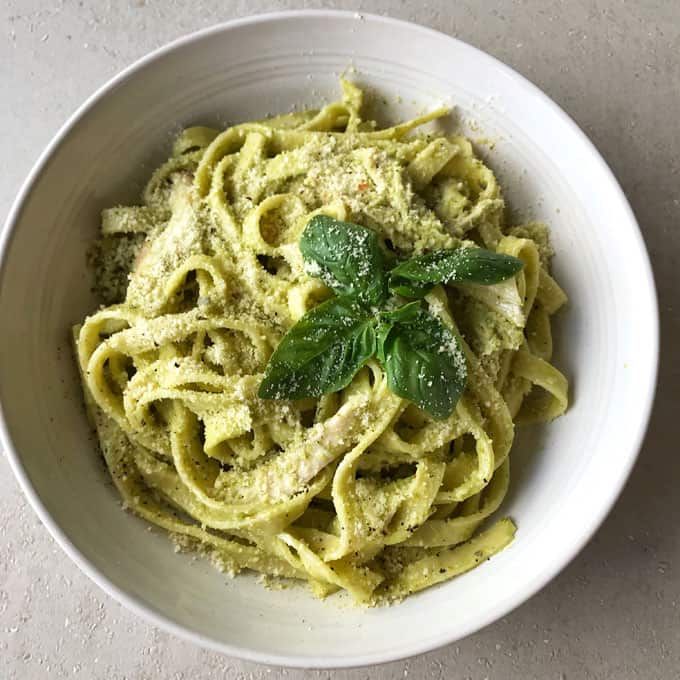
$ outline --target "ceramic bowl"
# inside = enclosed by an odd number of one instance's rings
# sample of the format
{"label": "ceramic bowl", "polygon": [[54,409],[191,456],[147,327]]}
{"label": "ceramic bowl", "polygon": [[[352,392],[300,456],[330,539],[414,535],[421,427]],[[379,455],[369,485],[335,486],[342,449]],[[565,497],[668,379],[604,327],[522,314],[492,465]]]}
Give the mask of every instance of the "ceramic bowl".
{"label": "ceramic bowl", "polygon": [[[337,667],[379,663],[419,653],[456,640],[505,615],[547,583],[586,543],[615,501],[633,465],[645,430],[654,393],[658,348],[658,314],[650,265],[634,215],[612,173],[585,135],[545,94],[505,65],[466,44],[426,28],[377,16],[326,11],[271,14],[225,23],[174,42],[135,63],[101,88],[73,115],[43,153],[22,188],[3,231],[0,282],[0,380],[2,442],[20,484],[46,526],[79,567],[111,595],[155,624],[212,649],[259,662],[312,667]],[[446,102],[455,106],[454,119],[470,136],[493,141],[478,146],[498,175],[515,216],[545,220],[551,225],[555,250],[554,273],[571,298],[555,325],[556,363],[570,379],[572,404],[567,415],[546,427],[520,431],[512,457],[512,487],[502,512],[515,518],[519,531],[513,545],[475,570],[388,608],[364,610],[313,599],[304,588],[269,591],[248,574],[231,580],[204,562],[175,552],[165,534],[148,531],[145,523],[122,511],[87,424],[69,340],[69,327],[95,308],[85,256],[104,207],[137,201],[144,181],[169,152],[172,135],[188,124],[226,125],[337,98],[339,73],[347,72],[371,91],[384,119],[401,118]]]}

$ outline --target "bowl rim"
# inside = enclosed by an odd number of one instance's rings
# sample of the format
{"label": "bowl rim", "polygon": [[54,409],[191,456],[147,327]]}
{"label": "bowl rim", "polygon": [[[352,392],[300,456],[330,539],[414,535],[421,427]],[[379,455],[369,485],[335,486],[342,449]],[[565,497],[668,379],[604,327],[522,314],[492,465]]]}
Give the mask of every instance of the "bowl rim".
{"label": "bowl rim", "polygon": [[543,572],[541,578],[515,591],[502,607],[470,623],[461,630],[441,633],[419,643],[399,647],[387,653],[366,653],[331,660],[314,655],[268,653],[222,642],[184,627],[139,598],[121,589],[95,567],[71,541],[66,533],[52,518],[33,485],[11,438],[3,406],[0,401],[0,442],[21,489],[41,521],[61,548],[89,578],[110,596],[147,622],[202,647],[244,660],[271,665],[319,669],[360,667],[400,660],[438,648],[470,635],[506,615],[538,592],[575,558],[601,525],[621,493],[636,461],[648,427],[655,396],[659,359],[659,318],[657,294],[649,255],[634,213],[616,177],[593,143],[569,115],[535,84],[503,62],[473,45],[442,32],[410,21],[364,12],[344,10],[309,9],[267,12],[221,22],[179,37],[151,51],[120,71],[98,88],[71,114],[39,156],[17,193],[0,234],[0,288],[4,277],[9,249],[26,201],[51,157],[73,129],[95,105],[129,77],[178,49],[200,41],[209,36],[257,24],[292,19],[326,18],[331,19],[363,18],[371,22],[417,31],[426,36],[454,41],[503,72],[542,100],[583,143],[610,182],[630,221],[631,234],[643,257],[640,284],[645,290],[648,306],[650,347],[647,357],[646,383],[639,397],[639,414],[625,459],[621,460],[616,477],[612,479],[579,539],[563,550]]}

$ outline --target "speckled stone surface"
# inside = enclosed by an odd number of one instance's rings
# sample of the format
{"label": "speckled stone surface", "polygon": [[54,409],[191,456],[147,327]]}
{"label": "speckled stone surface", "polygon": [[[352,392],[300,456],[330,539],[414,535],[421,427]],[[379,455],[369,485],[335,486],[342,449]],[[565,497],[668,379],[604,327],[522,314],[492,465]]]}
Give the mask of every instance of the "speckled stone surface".
{"label": "speckled stone surface", "polygon": [[434,27],[486,50],[523,73],[556,100],[588,133],[620,179],[639,219],[653,261],[662,314],[662,357],[657,402],[643,452],[623,495],[601,530],[573,563],[543,591],[513,613],[466,640],[409,661],[350,671],[298,671],[263,667],[220,656],[171,637],[136,618],[94,586],[58,548],[22,497],[4,456],[0,456],[0,679],[72,678],[118,680],[166,680],[291,678],[386,679],[397,678],[481,680],[677,678],[680,672],[680,459],[678,455],[680,390],[680,132],[680,10],[676,2],[600,0],[471,2],[462,0],[334,2],[242,1],[72,1],[4,0],[0,4],[0,215],[5,216],[13,197],[35,158],[68,115],[101,83],[146,52],[182,34],[231,18],[274,9],[328,7],[388,14]]}

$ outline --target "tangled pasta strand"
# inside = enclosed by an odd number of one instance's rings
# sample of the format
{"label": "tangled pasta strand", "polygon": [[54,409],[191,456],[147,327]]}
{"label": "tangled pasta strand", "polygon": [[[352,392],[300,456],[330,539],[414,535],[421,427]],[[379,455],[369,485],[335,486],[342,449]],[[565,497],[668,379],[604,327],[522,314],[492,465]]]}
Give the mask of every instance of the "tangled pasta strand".
{"label": "tangled pasta strand", "polygon": [[[306,580],[317,597],[345,589],[359,603],[374,604],[396,600],[472,568],[511,542],[516,527],[505,518],[476,533],[501,504],[509,483],[509,456],[516,422],[552,420],[567,408],[567,380],[552,364],[550,318],[567,299],[549,272],[550,249],[544,225],[505,226],[503,197],[493,173],[476,157],[469,141],[458,135],[411,134],[414,129],[447,113],[443,110],[381,131],[361,117],[362,91],[343,80],[343,99],[320,109],[234,126],[222,132],[204,127],[188,128],[177,137],[170,160],[155,172],[143,194],[143,205],[104,210],[98,254],[99,288],[107,305],[73,329],[87,406],[112,478],[128,509],[171,533],[181,545],[203,552],[225,571],[249,569],[273,576]],[[387,248],[404,255],[471,242],[522,259],[525,268],[515,277],[492,287],[469,284],[437,287],[425,298],[431,312],[462,337],[469,377],[465,394],[449,417],[439,421],[389,391],[382,367],[370,361],[344,390],[312,400],[267,402],[256,397],[266,363],[286,330],[330,293],[320,280],[306,276],[297,242],[308,220],[317,213],[373,227]]]}

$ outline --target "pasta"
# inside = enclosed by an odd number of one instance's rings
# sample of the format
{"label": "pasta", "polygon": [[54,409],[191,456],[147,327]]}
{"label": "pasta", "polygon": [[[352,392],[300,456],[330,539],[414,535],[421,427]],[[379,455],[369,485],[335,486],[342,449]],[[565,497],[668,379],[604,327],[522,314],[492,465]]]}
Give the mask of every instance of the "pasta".
{"label": "pasta", "polygon": [[[108,468],[127,509],[169,532],[181,547],[203,553],[225,572],[251,569],[268,576],[304,580],[318,598],[344,589],[359,603],[370,605],[390,603],[470,569],[511,543],[516,530],[507,517],[478,532],[500,505],[509,485],[509,456],[516,423],[552,420],[567,408],[567,380],[552,364],[551,317],[567,299],[548,271],[552,250],[543,224],[505,225],[502,191],[465,137],[413,131],[446,113],[445,109],[383,130],[361,116],[363,91],[343,80],[343,99],[322,108],[234,126],[222,131],[201,127],[187,128],[176,139],[171,158],[152,175],[140,205],[104,210],[100,237],[92,254],[99,293],[105,305],[73,329],[86,403]],[[371,358],[343,390],[318,397],[291,401],[259,399],[258,390],[268,359],[289,327],[331,294],[325,283],[307,274],[298,244],[303,228],[315,214],[353,221],[377,232],[386,251],[401,256],[471,244],[521,259],[524,268],[515,276],[493,286],[470,283],[436,285],[424,296],[427,309],[462,339],[468,379],[464,393],[449,416],[438,420],[390,390],[381,364]]]}

